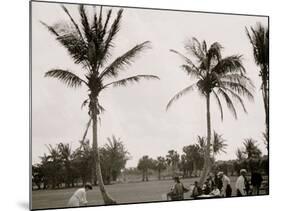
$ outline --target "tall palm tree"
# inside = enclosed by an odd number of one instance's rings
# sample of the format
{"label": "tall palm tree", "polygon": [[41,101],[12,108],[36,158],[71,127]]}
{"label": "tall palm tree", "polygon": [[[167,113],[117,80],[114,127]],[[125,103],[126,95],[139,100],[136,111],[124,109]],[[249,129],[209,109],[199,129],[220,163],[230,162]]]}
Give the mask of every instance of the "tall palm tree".
{"label": "tall palm tree", "polygon": [[256,64],[260,67],[259,74],[262,80],[262,84],[261,86],[264,104],[265,114],[266,129],[266,133],[268,133],[269,125],[269,31],[268,27],[263,26],[261,23],[258,23],[255,28],[251,27],[249,28],[251,29],[246,28],[246,33],[249,39],[253,49],[253,53],[255,61]]}
{"label": "tall palm tree", "polygon": [[185,50],[198,60],[195,64],[194,62],[183,54],[175,50],[170,50],[171,52],[176,54],[182,58],[185,63],[180,67],[189,76],[198,80],[195,83],[186,87],[176,94],[168,103],[166,108],[168,109],[174,102],[187,93],[195,89],[199,91],[200,95],[204,97],[206,101],[207,138],[203,171],[199,183],[202,184],[207,177],[207,175],[211,168],[210,148],[211,144],[211,130],[210,99],[212,95],[217,103],[219,108],[222,121],[223,119],[223,110],[220,96],[225,100],[227,106],[236,119],[237,117],[237,113],[233,101],[234,100],[238,101],[246,113],[246,109],[241,95],[245,96],[252,100],[253,98],[250,88],[253,88],[253,84],[251,83],[250,79],[245,76],[246,71],[242,63],[242,55],[234,55],[223,58],[221,54],[222,46],[220,43],[216,42],[207,47],[206,41],[200,42],[194,37],[191,42],[185,44]]}
{"label": "tall palm tree", "polygon": [[80,5],[78,9],[80,16],[80,25],[75,21],[66,7],[62,5],[63,10],[69,19],[69,23],[61,23],[51,26],[41,22],[51,33],[62,46],[66,48],[69,54],[72,58],[75,64],[80,64],[84,73],[83,77],[76,74],[72,71],[64,69],[53,69],[47,72],[44,76],[56,78],[66,84],[68,87],[77,88],[83,85],[88,88],[88,98],[83,102],[82,106],[88,105],[89,111],[88,113],[91,119],[92,123],[93,142],[92,144],[97,178],[101,193],[105,204],[111,204],[116,203],[105,190],[101,171],[97,137],[97,122],[99,114],[104,110],[99,101],[99,97],[102,91],[110,87],[126,86],[130,83],[134,83],[138,82],[142,79],[160,79],[156,76],[152,75],[137,75],[119,80],[109,82],[108,80],[116,78],[120,72],[133,63],[135,57],[139,55],[144,50],[150,48],[150,42],[146,41],[136,45],[122,55],[118,57],[110,63],[108,62],[111,57],[111,51],[114,46],[114,41],[120,28],[123,11],[121,8],[117,13],[117,17],[111,21],[112,14],[112,10],[107,11],[104,19],[102,6],[99,11],[94,7],[92,21],[88,16],[84,5]]}

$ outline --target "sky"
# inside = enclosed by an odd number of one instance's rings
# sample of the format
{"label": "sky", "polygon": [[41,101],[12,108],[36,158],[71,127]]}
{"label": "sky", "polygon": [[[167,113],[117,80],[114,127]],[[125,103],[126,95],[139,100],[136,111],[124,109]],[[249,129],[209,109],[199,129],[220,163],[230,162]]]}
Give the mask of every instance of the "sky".
{"label": "sky", "polygon": [[[227,15],[205,13],[170,11],[141,9],[125,8],[121,24],[121,28],[116,39],[111,61],[136,45],[148,40],[152,43],[152,48],[141,53],[132,65],[121,72],[119,79],[139,74],[150,74],[159,76],[161,80],[145,81],[126,87],[111,88],[104,91],[100,96],[100,103],[107,110],[101,116],[101,121],[98,127],[98,137],[99,147],[107,142],[107,137],[115,136],[120,137],[126,148],[130,153],[131,158],[127,163],[126,167],[134,167],[143,155],[149,155],[150,157],[165,156],[170,149],[177,150],[181,155],[183,146],[196,143],[198,135],[205,136],[207,132],[205,100],[195,92],[190,93],[179,100],[166,112],[166,106],[168,102],[177,92],[196,81],[183,72],[180,67],[183,62],[178,56],[170,52],[169,49],[174,49],[185,54],[184,44],[195,36],[199,41],[206,40],[208,47],[212,43],[217,41],[221,43],[223,47],[222,57],[233,55],[243,55],[243,63],[249,76],[255,85],[254,102],[245,101],[248,114],[244,113],[237,103],[238,118],[236,121],[223,102],[225,120],[221,121],[219,110],[215,102],[211,98],[211,117],[212,129],[221,134],[228,144],[226,152],[217,156],[218,160],[236,159],[235,152],[238,147],[242,147],[243,140],[250,137],[257,140],[260,148],[265,155],[266,151],[262,138],[262,133],[265,129],[265,122],[263,102],[260,88],[261,82],[252,53],[252,49],[245,31],[245,27],[255,26],[258,21],[267,26],[267,17]],[[39,157],[48,152],[46,144],[70,143],[74,150],[79,144],[78,140],[81,140],[89,118],[86,108],[81,109],[81,104],[87,97],[87,91],[85,87],[75,89],[67,87],[58,80],[44,77],[45,72],[54,68],[69,69],[83,78],[83,71],[80,65],[75,65],[65,49],[54,38],[38,21],[44,21],[50,25],[69,20],[58,3],[50,3],[32,2],[32,164],[40,161]],[[76,5],[66,5],[73,17],[79,22],[79,17]],[[93,15],[93,8],[89,6],[87,10],[89,15]],[[115,17],[119,8],[113,8],[113,17]],[[91,141],[91,133],[87,136]],[[104,10],[110,9],[104,6]]]}

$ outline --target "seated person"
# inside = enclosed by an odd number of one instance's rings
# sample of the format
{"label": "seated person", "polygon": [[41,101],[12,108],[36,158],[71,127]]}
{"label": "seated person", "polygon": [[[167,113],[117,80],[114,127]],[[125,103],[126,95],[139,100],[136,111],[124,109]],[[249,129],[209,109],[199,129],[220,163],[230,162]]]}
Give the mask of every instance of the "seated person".
{"label": "seated person", "polygon": [[184,198],[184,193],[189,191],[188,189],[184,187],[184,186],[180,181],[179,177],[174,177],[175,184],[171,190],[167,195],[167,198],[173,200],[183,200]]}
{"label": "seated person", "polygon": [[217,186],[217,185],[214,184],[213,189],[210,193],[210,195],[216,197],[220,197],[221,193]]}
{"label": "seated person", "polygon": [[206,181],[203,185],[202,190],[204,195],[206,195],[210,194],[211,190],[211,189],[208,182]]}
{"label": "seated person", "polygon": [[193,190],[192,191],[191,197],[194,198],[196,198],[202,194],[202,190],[198,184],[198,183],[199,182],[195,181]]}

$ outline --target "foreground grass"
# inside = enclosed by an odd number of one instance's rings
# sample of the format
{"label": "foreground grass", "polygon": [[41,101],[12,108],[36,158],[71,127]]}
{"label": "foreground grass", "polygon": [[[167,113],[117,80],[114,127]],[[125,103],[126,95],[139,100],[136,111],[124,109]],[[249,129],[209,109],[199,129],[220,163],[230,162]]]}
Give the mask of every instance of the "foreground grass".
{"label": "foreground grass", "polygon": [[[169,191],[174,184],[173,180],[165,180],[155,181],[127,183],[121,184],[107,185],[106,188],[110,195],[115,199],[116,199],[118,204],[127,203],[148,202],[159,201],[163,200],[161,196]],[[56,208],[66,207],[69,199],[76,189],[70,188],[71,189],[49,190],[41,190],[32,192],[32,201],[33,209]],[[98,187],[94,187],[93,189],[87,193],[88,206],[98,205],[102,205],[103,201],[99,191]],[[190,178],[188,179],[183,179],[182,181],[184,185],[188,188],[199,178]],[[237,177],[231,177],[231,184],[233,191],[233,195],[235,195],[235,182]],[[185,193],[185,199],[190,199],[190,192]]]}

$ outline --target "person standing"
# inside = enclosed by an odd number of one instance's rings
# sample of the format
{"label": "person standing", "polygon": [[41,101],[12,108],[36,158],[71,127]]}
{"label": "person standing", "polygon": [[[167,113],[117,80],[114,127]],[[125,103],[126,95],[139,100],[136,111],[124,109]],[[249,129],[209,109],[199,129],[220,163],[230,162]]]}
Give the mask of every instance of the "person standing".
{"label": "person standing", "polygon": [[245,169],[241,169],[240,171],[240,175],[237,179],[235,187],[236,187],[237,195],[238,196],[245,196],[247,195],[246,188],[246,184],[245,186],[246,181],[245,179],[247,171]]}
{"label": "person standing", "polygon": [[259,195],[260,186],[261,186],[263,180],[262,176],[258,171],[254,171],[251,176],[251,184],[253,187],[253,195]]}
{"label": "person standing", "polygon": [[83,206],[87,205],[88,202],[86,198],[86,192],[90,190],[92,190],[92,185],[90,183],[86,183],[86,185],[82,188],[80,188],[74,192],[74,193],[69,200],[67,205],[70,207],[76,207]]}
{"label": "person standing", "polygon": [[232,193],[232,189],[230,184],[230,180],[229,177],[226,176],[223,172],[219,172],[218,175],[218,176],[221,180],[222,181],[221,196],[224,197],[231,197]]}

